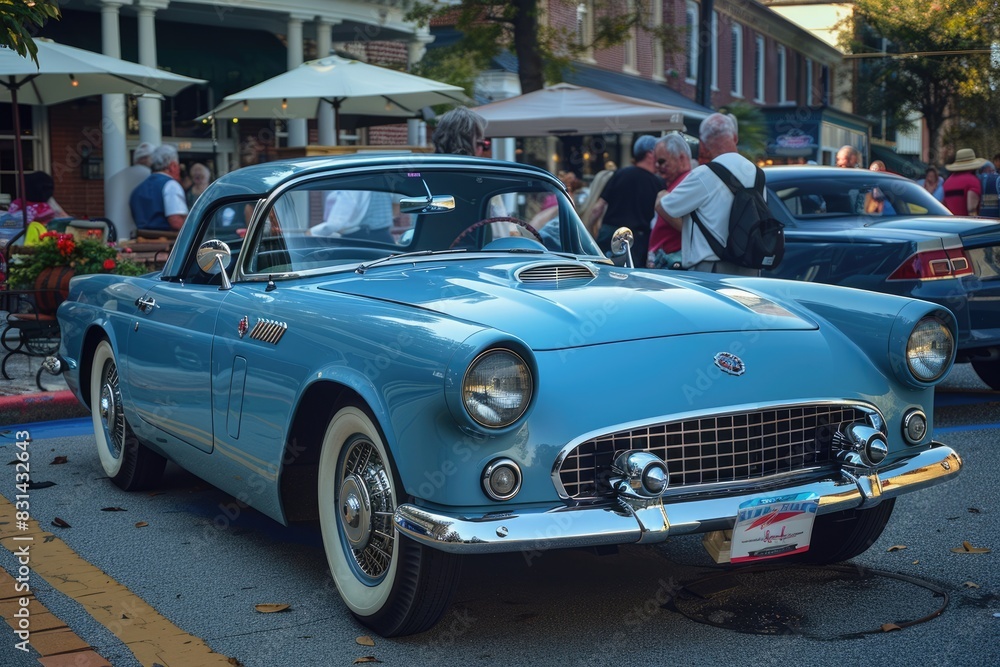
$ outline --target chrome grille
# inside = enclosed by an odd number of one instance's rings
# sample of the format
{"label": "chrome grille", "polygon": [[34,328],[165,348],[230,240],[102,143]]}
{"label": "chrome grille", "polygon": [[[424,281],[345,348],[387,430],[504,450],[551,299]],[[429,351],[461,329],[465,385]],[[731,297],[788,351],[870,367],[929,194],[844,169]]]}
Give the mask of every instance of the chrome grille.
{"label": "chrome grille", "polygon": [[615,453],[627,450],[643,450],[654,454],[666,462],[670,477],[670,488],[750,480],[831,463],[831,442],[839,424],[864,420],[868,413],[858,406],[838,404],[806,404],[765,409],[756,411],[704,416],[680,421],[655,424],[608,434],[581,443],[568,454],[559,469],[559,477],[568,498],[580,499],[611,494],[608,478]]}
{"label": "chrome grille", "polygon": [[595,277],[593,271],[585,265],[579,264],[559,263],[561,264],[541,264],[528,267],[518,272],[516,277],[523,283],[559,282],[569,280],[589,280]]}

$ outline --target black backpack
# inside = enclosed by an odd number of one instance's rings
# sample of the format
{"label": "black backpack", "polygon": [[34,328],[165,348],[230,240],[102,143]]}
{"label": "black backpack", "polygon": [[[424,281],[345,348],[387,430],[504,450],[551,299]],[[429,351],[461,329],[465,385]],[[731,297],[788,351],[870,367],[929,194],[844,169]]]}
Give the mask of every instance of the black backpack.
{"label": "black backpack", "polygon": [[716,255],[722,260],[750,269],[773,269],[781,262],[784,250],[783,224],[772,217],[763,196],[764,186],[764,172],[756,167],[756,180],[753,188],[747,188],[726,168],[714,161],[706,164],[733,193],[734,199],[730,214],[728,239],[724,248],[693,211],[692,218]]}

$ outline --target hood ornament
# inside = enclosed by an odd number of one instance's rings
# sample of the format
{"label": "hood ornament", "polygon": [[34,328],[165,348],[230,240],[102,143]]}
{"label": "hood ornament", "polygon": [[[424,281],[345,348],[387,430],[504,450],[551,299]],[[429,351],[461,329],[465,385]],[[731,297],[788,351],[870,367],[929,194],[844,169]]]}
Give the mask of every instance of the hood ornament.
{"label": "hood ornament", "polygon": [[735,376],[739,376],[745,373],[746,368],[744,362],[736,355],[726,352],[720,352],[715,355],[714,360],[714,364],[724,372]]}

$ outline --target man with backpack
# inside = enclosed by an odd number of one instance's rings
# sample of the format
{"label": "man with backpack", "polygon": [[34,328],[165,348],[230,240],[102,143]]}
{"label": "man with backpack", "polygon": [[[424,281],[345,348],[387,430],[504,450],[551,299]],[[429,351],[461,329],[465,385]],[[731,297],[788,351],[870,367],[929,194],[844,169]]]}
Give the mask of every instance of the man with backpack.
{"label": "man with backpack", "polygon": [[690,270],[758,277],[761,268],[775,267],[783,254],[783,238],[781,224],[771,218],[764,203],[763,171],[737,152],[738,132],[736,118],[729,114],[714,113],[701,122],[699,154],[704,163],[696,168],[660,201],[667,213],[683,220],[682,235],[682,268]]}

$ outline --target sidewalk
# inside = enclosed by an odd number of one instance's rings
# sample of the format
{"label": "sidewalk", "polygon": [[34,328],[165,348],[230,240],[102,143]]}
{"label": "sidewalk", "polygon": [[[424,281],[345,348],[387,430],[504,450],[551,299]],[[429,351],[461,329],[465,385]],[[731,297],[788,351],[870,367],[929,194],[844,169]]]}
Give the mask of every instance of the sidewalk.
{"label": "sidewalk", "polygon": [[[12,425],[86,416],[90,413],[68,389],[66,382],[62,376],[54,376],[43,371],[41,375],[41,382],[46,391],[40,390],[36,383],[36,377],[41,366],[42,358],[16,354],[9,358],[6,366],[7,374],[13,379],[9,380],[0,377],[0,428]],[[0,354],[7,352],[0,349]]]}

